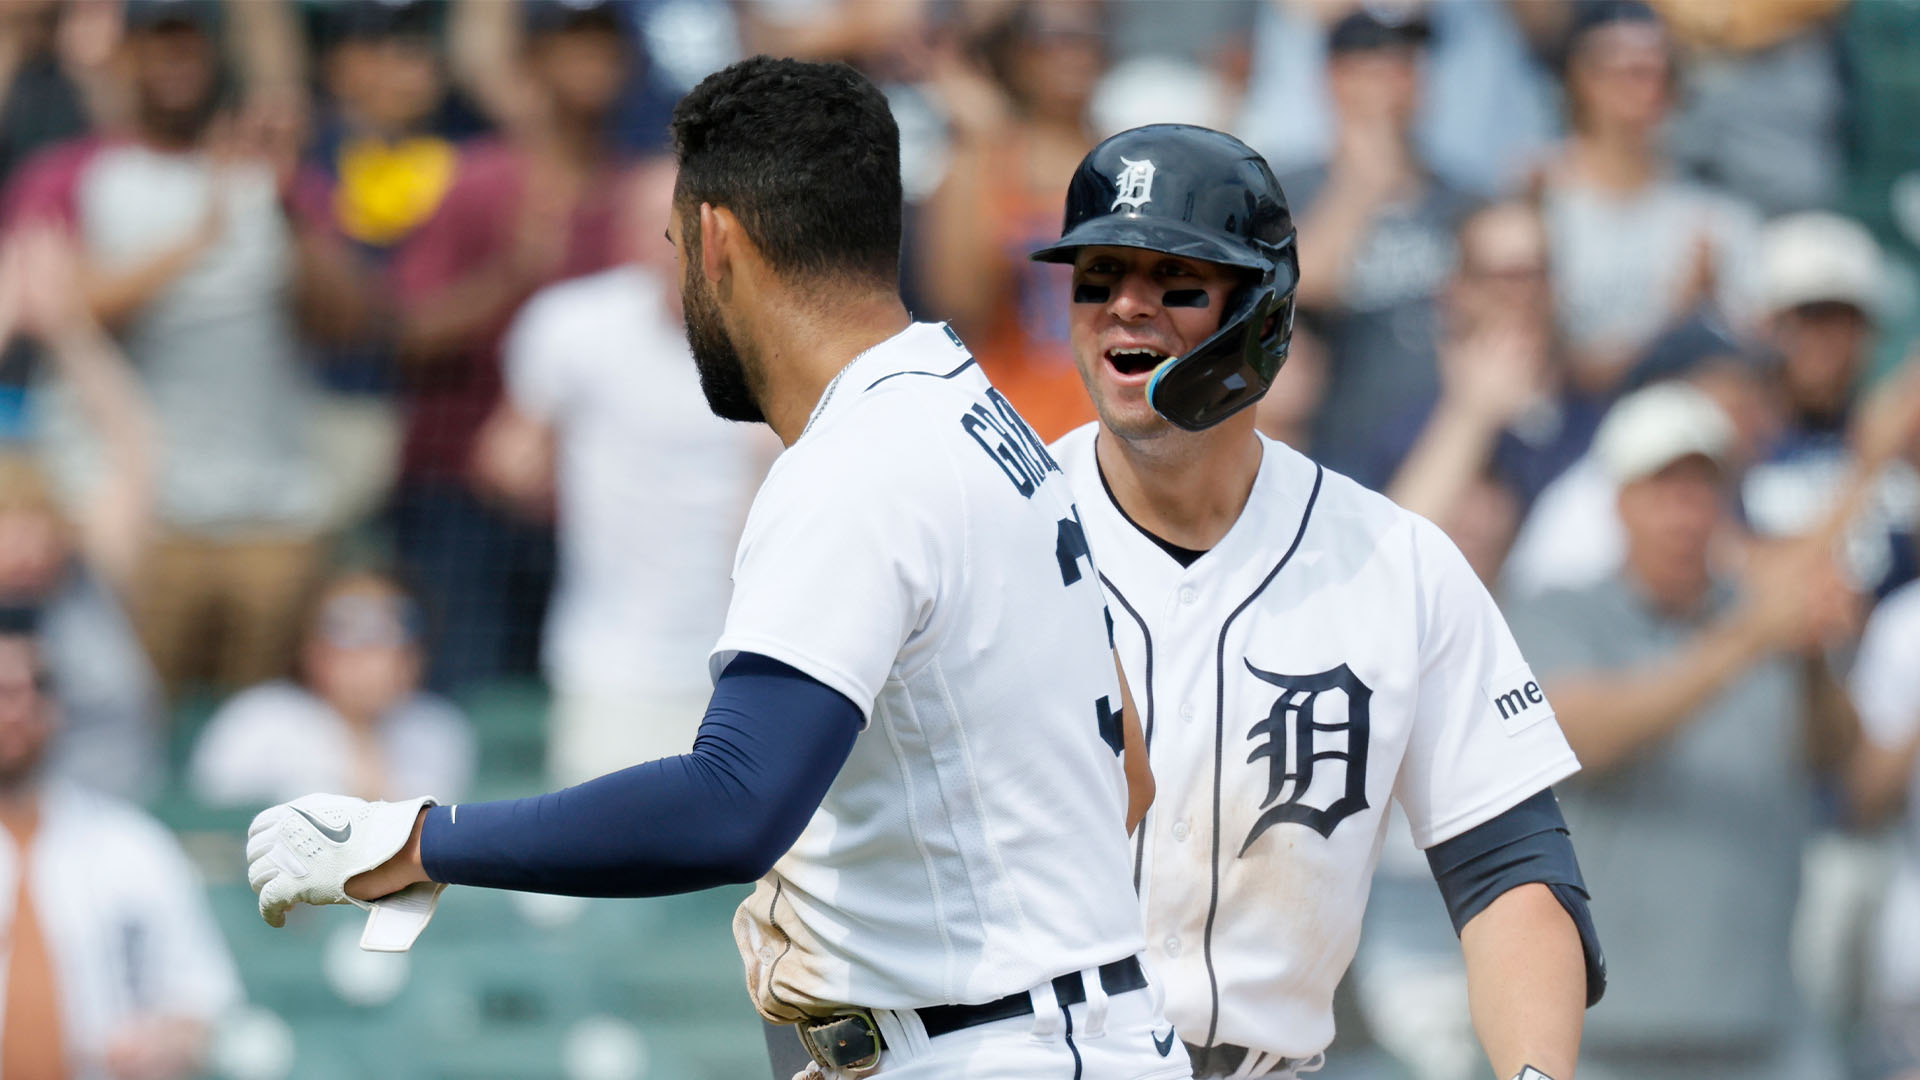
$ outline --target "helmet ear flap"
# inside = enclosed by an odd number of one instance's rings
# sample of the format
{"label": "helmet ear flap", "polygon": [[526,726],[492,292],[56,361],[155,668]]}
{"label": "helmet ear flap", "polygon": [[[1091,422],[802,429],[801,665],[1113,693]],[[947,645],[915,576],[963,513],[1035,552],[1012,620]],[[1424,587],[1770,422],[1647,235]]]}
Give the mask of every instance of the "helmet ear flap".
{"label": "helmet ear flap", "polygon": [[1272,274],[1255,274],[1230,295],[1220,328],[1190,352],[1161,364],[1147,384],[1148,405],[1171,423],[1188,431],[1202,431],[1253,405],[1268,391],[1284,360],[1286,340],[1281,328],[1290,329],[1292,294],[1278,291]]}
{"label": "helmet ear flap", "polygon": [[1260,328],[1259,339],[1263,347],[1284,357],[1289,353],[1296,308],[1292,294],[1277,295],[1277,304]]}
{"label": "helmet ear flap", "polygon": [[1253,312],[1247,323],[1245,343],[1249,366],[1258,373],[1269,387],[1284,363],[1290,337],[1292,310],[1292,296],[1277,291],[1268,283],[1257,310]]}

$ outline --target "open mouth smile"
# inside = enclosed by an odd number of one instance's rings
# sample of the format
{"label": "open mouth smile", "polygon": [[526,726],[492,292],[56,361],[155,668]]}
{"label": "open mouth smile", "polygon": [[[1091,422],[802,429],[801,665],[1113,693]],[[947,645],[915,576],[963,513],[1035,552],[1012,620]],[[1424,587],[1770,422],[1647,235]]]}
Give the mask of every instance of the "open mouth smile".
{"label": "open mouth smile", "polygon": [[1116,373],[1125,378],[1138,378],[1149,374],[1169,357],[1169,353],[1143,346],[1125,346],[1107,350],[1104,355],[1107,363]]}

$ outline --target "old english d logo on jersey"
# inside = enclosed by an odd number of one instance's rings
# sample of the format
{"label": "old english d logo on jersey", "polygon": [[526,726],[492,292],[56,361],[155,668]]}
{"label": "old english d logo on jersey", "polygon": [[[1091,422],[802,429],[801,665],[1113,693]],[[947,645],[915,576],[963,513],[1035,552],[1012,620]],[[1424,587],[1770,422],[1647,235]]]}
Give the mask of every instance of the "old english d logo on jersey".
{"label": "old english d logo on jersey", "polygon": [[[1308,676],[1291,676],[1265,671],[1246,661],[1246,667],[1257,678],[1281,689],[1268,715],[1250,729],[1249,738],[1257,742],[1247,762],[1268,758],[1269,782],[1262,813],[1241,848],[1242,856],[1269,827],[1281,821],[1302,824],[1328,838],[1343,819],[1368,807],[1366,785],[1371,691],[1345,664]],[[1322,808],[1307,803],[1317,777],[1325,778],[1332,769],[1340,770],[1332,785],[1340,794]]]}
{"label": "old english d logo on jersey", "polygon": [[1137,161],[1122,157],[1123,170],[1116,176],[1117,193],[1109,211],[1118,209],[1124,205],[1136,210],[1151,200],[1151,188],[1156,169],[1150,158]]}

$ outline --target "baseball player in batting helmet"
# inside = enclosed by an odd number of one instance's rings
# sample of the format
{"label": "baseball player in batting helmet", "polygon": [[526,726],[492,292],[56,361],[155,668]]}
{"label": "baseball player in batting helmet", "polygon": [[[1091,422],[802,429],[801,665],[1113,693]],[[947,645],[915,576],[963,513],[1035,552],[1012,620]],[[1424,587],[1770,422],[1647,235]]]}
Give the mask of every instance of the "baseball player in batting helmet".
{"label": "baseball player in batting helmet", "polygon": [[1500,1077],[1569,1077],[1575,1065],[1584,1007],[1602,993],[1605,973],[1572,847],[1550,786],[1579,767],[1501,614],[1458,550],[1435,526],[1256,431],[1252,407],[1272,384],[1287,354],[1298,274],[1293,221],[1270,167],[1240,140],[1200,127],[1155,124],[1122,133],[1091,150],[1070,182],[1062,237],[1032,257],[1072,265],[1071,343],[1099,418],[1051,447],[1072,486],[1113,619],[1117,649],[1142,718],[1159,797],[1135,837],[1135,880],[1148,923],[1149,958],[1168,988],[1168,1010],[1203,1077],[1293,1076],[1313,1069],[1333,1037],[1332,991],[1353,957],[1391,802],[1397,802],[1428,857],[1465,952],[1474,1021]]}
{"label": "baseball player in batting helmet", "polygon": [[710,409],[727,419],[767,423],[787,446],[754,499],[734,563],[732,605],[708,663],[715,689],[693,749],[536,798],[448,806],[312,795],[263,811],[248,833],[249,876],[267,921],[280,926],[293,904],[379,901],[364,943],[389,950],[410,945],[444,883],[605,896],[665,894],[752,881],[733,923],[751,996],[762,1017],[797,1031],[809,1078],[1073,1077],[1088,1080],[1179,1080],[1192,1072],[1145,969],[1126,818],[1138,800],[1123,760],[1141,751],[1082,528],[1059,466],[946,325],[912,321],[898,292],[902,211],[898,132],[882,93],[849,67],[756,57],[711,74],[676,106],[672,130],[679,169],[669,233],[682,272],[688,339]]}

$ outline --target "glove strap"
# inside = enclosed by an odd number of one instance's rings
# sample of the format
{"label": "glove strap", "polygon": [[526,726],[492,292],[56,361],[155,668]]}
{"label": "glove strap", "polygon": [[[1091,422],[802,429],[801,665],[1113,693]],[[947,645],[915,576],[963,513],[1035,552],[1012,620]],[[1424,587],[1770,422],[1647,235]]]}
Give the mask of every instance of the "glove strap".
{"label": "glove strap", "polygon": [[398,892],[373,902],[360,941],[361,950],[377,952],[407,952],[432,919],[445,884],[437,882],[418,882]]}

